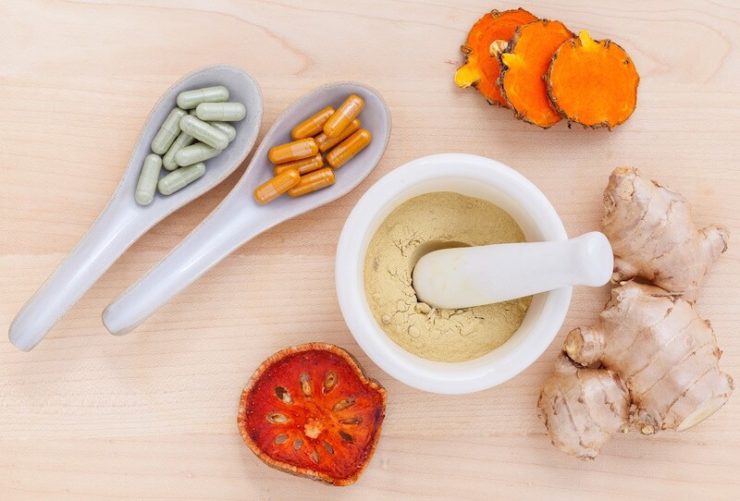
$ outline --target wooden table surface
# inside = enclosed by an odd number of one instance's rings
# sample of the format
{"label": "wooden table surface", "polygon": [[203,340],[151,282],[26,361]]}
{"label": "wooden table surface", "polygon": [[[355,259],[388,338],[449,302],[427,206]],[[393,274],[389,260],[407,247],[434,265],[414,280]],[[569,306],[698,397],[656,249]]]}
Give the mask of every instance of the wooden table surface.
{"label": "wooden table surface", "polygon": [[[147,499],[551,499],[581,497],[640,499],[739,499],[740,487],[740,395],[735,395],[720,412],[690,431],[644,438],[635,433],[614,438],[595,462],[579,462],[552,447],[536,414],[535,400],[567,330],[595,319],[608,290],[576,289],[565,327],[545,355],[521,375],[497,388],[464,397],[425,394],[394,381],[366,358],[347,330],[336,301],[333,268],[335,245],[345,218],[364,191],[387,172],[416,157],[441,152],[466,152],[492,157],[510,165],[536,183],[553,202],[571,235],[599,228],[601,192],[613,167],[628,164],[684,193],[692,201],[699,223],[725,223],[736,236],[706,282],[697,309],[714,324],[723,352],[722,367],[740,380],[740,163],[740,9],[734,0],[621,2],[590,0],[521,2],[541,17],[560,19],[573,29],[589,28],[595,38],[610,37],[628,49],[642,77],[638,108],[631,121],[613,132],[558,126],[546,131],[516,121],[508,111],[489,107],[476,92],[455,89],[451,77],[460,60],[458,49],[469,27],[485,10],[517,7],[520,2],[417,0],[368,2],[324,1],[7,1],[0,3],[0,328],[5,332],[15,314],[87,230],[116,187],[150,107],[171,83],[190,70],[220,62],[241,66],[257,78],[265,97],[263,133],[286,106],[319,84],[349,79],[373,85],[385,96],[393,113],[393,132],[387,152],[377,169],[356,191],[337,202],[275,228],[239,249],[127,337],[109,336],[99,319],[102,308],[158,261],[215,207],[242,174],[243,167],[223,184],[154,227],[120,259],[31,353],[21,353],[4,340],[0,344],[0,499],[130,498]],[[332,488],[266,468],[243,444],[234,423],[240,390],[262,359],[285,346],[316,340],[331,342],[351,350],[389,392],[387,416],[376,455],[360,480],[350,488]]]}

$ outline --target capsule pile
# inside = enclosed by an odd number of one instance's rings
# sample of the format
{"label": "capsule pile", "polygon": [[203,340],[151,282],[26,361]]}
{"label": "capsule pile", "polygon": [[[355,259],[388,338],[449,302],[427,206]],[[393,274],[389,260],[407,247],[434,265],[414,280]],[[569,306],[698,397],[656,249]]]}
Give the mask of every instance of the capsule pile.
{"label": "capsule pile", "polygon": [[370,144],[372,136],[368,130],[361,128],[361,123],[358,117],[365,104],[362,98],[353,94],[348,97],[338,109],[328,106],[319,111],[294,127],[291,131],[293,141],[273,147],[268,151],[268,158],[274,165],[274,177],[257,188],[253,194],[258,204],[266,204],[286,193],[292,197],[298,197],[335,184],[335,170],[339,168]]}
{"label": "capsule pile", "polygon": [[[240,102],[229,102],[229,91],[225,86],[215,86],[185,91],[177,94],[177,107],[172,109],[152,141],[150,154],[146,156],[140,173],[135,192],[135,199],[138,204],[144,206],[151,204],[157,190],[163,195],[169,195],[183,188],[203,176],[206,170],[205,161],[220,154],[236,136],[236,129],[229,122],[240,122],[246,115],[246,107]],[[162,174],[162,166],[166,172]]]}

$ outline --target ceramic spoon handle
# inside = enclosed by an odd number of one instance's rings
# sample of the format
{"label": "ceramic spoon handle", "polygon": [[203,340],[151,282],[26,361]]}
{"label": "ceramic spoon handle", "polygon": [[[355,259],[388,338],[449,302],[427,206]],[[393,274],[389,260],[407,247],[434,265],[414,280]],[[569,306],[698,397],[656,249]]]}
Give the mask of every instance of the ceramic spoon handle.
{"label": "ceramic spoon handle", "polygon": [[54,325],[119,257],[133,241],[149,228],[137,223],[137,218],[127,213],[126,207],[112,204],[101,214],[76,247],[17,314],[9,329],[9,339],[19,350],[28,351],[41,341]]}
{"label": "ceramic spoon handle", "polygon": [[246,209],[243,192],[235,189],[217,208],[209,217],[205,220],[162,261],[106,308],[103,313],[103,322],[108,330],[115,335],[126,334],[233,251],[255,236],[269,228],[272,224],[265,222],[265,218],[260,218],[259,212]]}

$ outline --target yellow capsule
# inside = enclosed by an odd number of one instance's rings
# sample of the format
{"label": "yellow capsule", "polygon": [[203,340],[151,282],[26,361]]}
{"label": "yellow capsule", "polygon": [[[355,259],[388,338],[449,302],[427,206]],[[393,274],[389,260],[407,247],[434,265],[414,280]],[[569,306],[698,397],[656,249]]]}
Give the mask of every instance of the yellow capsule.
{"label": "yellow capsule", "polygon": [[322,131],[323,126],[328,119],[335,111],[333,107],[328,106],[297,125],[291,130],[291,137],[295,140],[314,136]]}
{"label": "yellow capsule", "polygon": [[361,121],[358,119],[354,119],[337,137],[329,137],[324,133],[322,132],[315,137],[317,143],[321,152],[325,152],[332,148],[338,144],[361,128]]}
{"label": "yellow capsule", "polygon": [[371,133],[365,129],[361,129],[331,150],[326,156],[326,160],[328,164],[336,170],[370,144],[372,137]]}
{"label": "yellow capsule", "polygon": [[300,182],[294,187],[287,192],[290,197],[298,197],[318,190],[333,185],[335,182],[335,176],[333,171],[330,167],[326,167],[308,174],[300,178]]}
{"label": "yellow capsule", "polygon": [[257,188],[254,193],[254,197],[257,202],[262,205],[266,204],[275,199],[297,185],[301,179],[300,175],[296,169],[290,169],[274,177]]}
{"label": "yellow capsule", "polygon": [[277,164],[293,161],[313,156],[318,153],[318,146],[313,138],[305,138],[276,146],[270,149],[268,153],[268,158],[272,163]]}
{"label": "yellow capsule", "polygon": [[276,165],[274,168],[274,174],[277,175],[289,169],[297,169],[300,175],[304,175],[310,172],[312,172],[324,166],[324,162],[321,153],[309,158],[287,163]]}
{"label": "yellow capsule", "polygon": [[334,137],[340,134],[360,113],[364,107],[364,100],[355,94],[351,94],[337,110],[326,122],[323,127],[323,132],[329,137]]}

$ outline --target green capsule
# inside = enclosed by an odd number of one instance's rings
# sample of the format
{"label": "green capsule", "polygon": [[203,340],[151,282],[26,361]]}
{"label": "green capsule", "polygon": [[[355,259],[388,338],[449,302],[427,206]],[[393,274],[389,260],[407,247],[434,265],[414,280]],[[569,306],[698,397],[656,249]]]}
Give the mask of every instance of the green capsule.
{"label": "green capsule", "polygon": [[169,114],[152,141],[151,146],[151,150],[155,153],[159,155],[165,154],[180,132],[179,123],[180,119],[188,113],[178,108],[174,108]]}
{"label": "green capsule", "polygon": [[190,109],[194,108],[200,104],[206,102],[221,102],[228,101],[229,97],[229,90],[223,86],[212,86],[214,87],[209,87],[185,91],[178,94],[177,99],[177,106],[183,109]]}
{"label": "green capsule", "polygon": [[197,106],[196,110],[196,114],[198,118],[204,121],[241,121],[246,115],[246,108],[242,103],[234,102],[228,102],[224,103],[202,103]]}
{"label": "green capsule", "polygon": [[214,148],[221,150],[225,149],[229,143],[228,136],[220,130],[201,120],[194,116],[186,115],[180,121],[180,129],[184,132],[192,136],[202,142]]}
{"label": "green capsule", "polygon": [[180,166],[187,166],[210,159],[218,155],[222,151],[211,147],[203,143],[198,142],[194,144],[184,147],[175,154],[175,162]]}
{"label": "green capsule", "polygon": [[159,192],[163,195],[169,195],[183,188],[203,176],[206,170],[205,164],[202,162],[196,164],[179,168],[171,172],[159,180],[158,186]]}
{"label": "green capsule", "polygon": [[236,129],[231,125],[225,122],[209,122],[212,126],[220,130],[226,134],[228,138],[229,142],[233,141],[236,136]]}
{"label": "green capsule", "polygon": [[189,145],[194,142],[194,138],[185,132],[181,132],[172,144],[163,158],[163,167],[169,171],[175,170],[178,166],[175,160],[175,156],[178,151],[184,147]]}
{"label": "green capsule", "polygon": [[155,154],[150,154],[145,157],[135,191],[135,200],[139,205],[146,206],[152,202],[157,186],[162,165],[162,161],[161,157]]}

